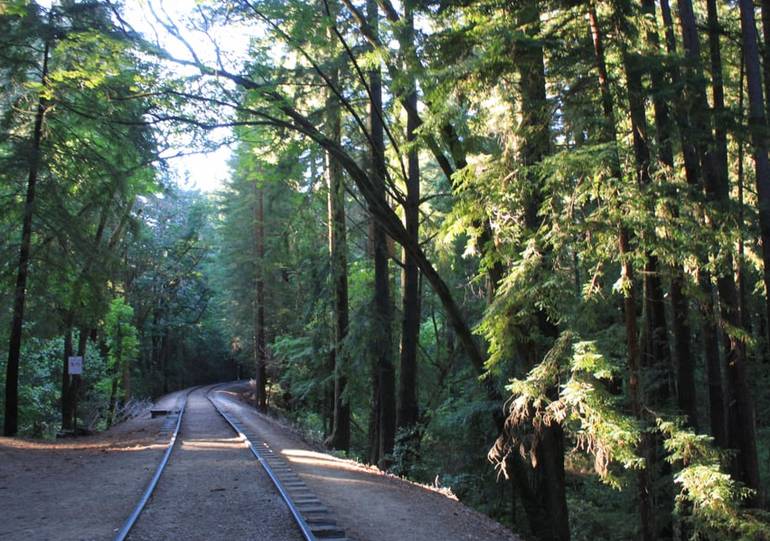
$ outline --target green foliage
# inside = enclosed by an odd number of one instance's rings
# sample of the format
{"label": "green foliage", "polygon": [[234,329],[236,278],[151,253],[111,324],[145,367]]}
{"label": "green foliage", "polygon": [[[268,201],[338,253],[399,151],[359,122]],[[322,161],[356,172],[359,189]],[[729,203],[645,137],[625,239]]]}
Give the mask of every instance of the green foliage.
{"label": "green foliage", "polygon": [[665,421],[658,419],[658,426],[666,438],[663,444],[669,453],[668,460],[679,468],[674,480],[679,487],[679,493],[676,498],[676,510],[692,531],[692,539],[726,539],[757,540],[770,539],[769,514],[761,511],[748,511],[742,508],[741,502],[751,495],[752,491],[744,487],[725,471],[724,465],[729,461],[729,456],[714,446],[712,437],[686,429],[679,420]]}
{"label": "green foliage", "polygon": [[[43,340],[36,338],[25,343],[22,353],[25,362],[21,370],[19,392],[21,405],[19,414],[20,420],[20,432],[39,437],[50,437],[59,429],[58,390],[58,378],[60,378],[63,354],[63,339]],[[3,361],[3,377],[5,373],[5,365]]]}
{"label": "green foliage", "polygon": [[[616,463],[627,469],[638,469],[644,466],[644,460],[638,456],[636,450],[641,437],[641,428],[634,419],[622,413],[619,398],[609,392],[609,388],[620,369],[611,363],[600,353],[595,342],[580,341],[572,332],[564,331],[542,361],[535,366],[524,379],[514,379],[508,387],[513,397],[507,406],[508,416],[505,427],[512,446],[522,455],[535,460],[534,450],[537,445],[537,432],[530,431],[528,427],[537,428],[555,423],[562,425],[571,434],[577,448],[593,456],[595,471],[603,481],[620,490],[622,479],[612,467]],[[492,451],[492,456],[501,466],[508,451]],[[558,386],[558,396],[554,395],[551,390]]]}
{"label": "green foliage", "polygon": [[[20,407],[19,418],[20,434],[33,437],[51,438],[59,431],[61,423],[60,396],[60,383],[63,364],[64,341],[61,337],[50,339],[32,337],[24,343],[22,350],[22,362],[19,385]],[[81,398],[78,412],[81,424],[90,425],[99,419],[109,397],[109,389],[104,388],[103,382],[108,381],[107,376],[108,371],[107,362],[93,344],[89,344],[84,355],[84,374],[82,378],[86,391]],[[0,361],[0,400],[4,400],[6,355]]]}
{"label": "green foliage", "polygon": [[328,351],[319,350],[319,344],[310,337],[297,337],[283,336],[277,338],[272,344],[273,352],[281,362],[281,382],[287,389],[291,389],[292,399],[298,403],[305,403],[309,400],[313,401],[317,395],[323,395],[324,387],[328,386],[331,380],[330,375],[323,373],[323,365],[317,361],[328,356]]}
{"label": "green foliage", "polygon": [[123,297],[119,297],[110,302],[110,307],[105,319],[105,331],[109,354],[110,367],[115,370],[122,368],[125,363],[130,363],[136,359],[139,343],[137,336],[137,331],[132,322],[134,314],[133,308],[127,304]]}

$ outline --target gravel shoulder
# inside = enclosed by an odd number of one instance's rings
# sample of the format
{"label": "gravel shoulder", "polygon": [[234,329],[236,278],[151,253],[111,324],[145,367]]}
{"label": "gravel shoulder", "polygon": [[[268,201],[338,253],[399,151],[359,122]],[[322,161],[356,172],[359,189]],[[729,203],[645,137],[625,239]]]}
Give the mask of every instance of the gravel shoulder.
{"label": "gravel shoulder", "polygon": [[338,524],[352,541],[516,541],[520,539],[503,526],[488,517],[469,508],[448,495],[392,476],[350,460],[344,460],[312,448],[295,433],[268,417],[260,414],[239,399],[243,385],[235,385],[214,393],[216,397],[236,411],[240,421],[258,432],[274,452],[279,452],[290,464],[293,470],[334,514]]}
{"label": "gravel shoulder", "polygon": [[[83,540],[110,539],[130,513],[144,487],[151,477],[166,445],[157,438],[164,418],[151,419],[147,410],[140,416],[120,424],[98,435],[51,441],[20,438],[0,438],[0,508],[2,512],[0,523],[0,539],[49,540]],[[164,398],[166,402],[173,403],[176,394]]]}

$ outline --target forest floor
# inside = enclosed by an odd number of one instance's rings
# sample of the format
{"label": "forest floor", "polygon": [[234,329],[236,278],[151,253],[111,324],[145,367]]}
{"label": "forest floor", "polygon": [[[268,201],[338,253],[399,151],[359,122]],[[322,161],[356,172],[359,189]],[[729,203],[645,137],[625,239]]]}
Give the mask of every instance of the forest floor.
{"label": "forest floor", "polygon": [[[0,438],[0,541],[15,539],[36,540],[72,540],[111,539],[135,505],[160,460],[164,445],[159,435],[164,419],[151,419],[149,411],[102,434],[57,441]],[[275,452],[280,452],[299,476],[333,514],[350,539],[360,541],[486,540],[514,541],[518,539],[504,527],[445,494],[394,477],[349,460],[343,460],[319,451],[288,427],[256,412],[239,399],[244,387],[235,386],[216,394],[218,400],[235,410],[242,423],[252,427]],[[186,539],[230,539],[250,536],[222,530],[221,512],[233,514],[227,522],[243,517],[244,528],[252,520],[250,504],[254,510],[281,503],[266,493],[253,494],[263,474],[243,446],[229,434],[212,408],[192,394],[176,450],[154,496],[131,537],[139,539],[155,538],[141,526],[152,521],[154,513],[163,518],[164,500],[172,490],[188,511],[168,522],[169,540],[183,528]],[[268,518],[282,523],[288,540],[293,538],[280,509],[274,509]],[[261,529],[264,539],[283,538]],[[173,404],[176,394],[165,397],[164,402]],[[206,449],[192,449],[206,443]]]}

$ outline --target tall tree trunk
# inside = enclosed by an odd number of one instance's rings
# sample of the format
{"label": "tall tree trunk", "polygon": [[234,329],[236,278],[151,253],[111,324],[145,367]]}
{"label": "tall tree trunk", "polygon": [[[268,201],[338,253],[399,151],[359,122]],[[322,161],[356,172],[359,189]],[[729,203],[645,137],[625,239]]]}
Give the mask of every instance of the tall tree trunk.
{"label": "tall tree trunk", "polygon": [[[396,422],[398,430],[412,431],[418,420],[417,381],[417,353],[419,342],[421,311],[421,303],[419,283],[419,270],[413,256],[404,249],[403,254],[402,287],[402,307],[403,311],[401,341],[399,383],[399,398]],[[407,233],[415,244],[419,242],[420,167],[417,147],[413,146],[408,150],[408,166],[406,183],[405,222]],[[414,146],[419,120],[416,115],[418,99],[414,75],[409,75],[408,94],[405,98],[409,104],[407,111],[407,142]],[[414,47],[414,18],[411,0],[404,2],[404,27],[399,37],[401,50],[407,51]],[[404,72],[408,73],[410,68],[406,59],[411,58],[411,54],[403,53]]]}
{"label": "tall tree trunk", "polygon": [[[637,304],[635,296],[634,271],[631,261],[630,233],[622,223],[619,227],[618,244],[620,261],[623,278],[626,284],[624,288],[624,309],[629,379],[629,396],[632,413],[639,421],[643,420],[640,373],[640,356],[636,315]],[[595,9],[591,4],[588,14],[598,74],[604,118],[603,142],[613,144],[614,149],[610,174],[619,181],[623,178],[617,147],[617,139],[612,99],[606,67],[602,33],[598,21]],[[641,532],[641,538],[645,541],[653,541],[655,537],[655,519],[651,497],[651,488],[649,466],[638,471],[638,498]],[[648,438],[643,438],[640,444],[639,454],[648,459],[650,452]]]}
{"label": "tall tree trunk", "polygon": [[[658,152],[658,157],[661,164],[668,168],[674,168],[674,154],[672,142],[673,127],[670,121],[670,115],[669,104],[661,93],[667,84],[665,77],[665,68],[657,64],[649,68],[650,75],[652,96]],[[661,54],[660,41],[656,26],[651,24],[646,31],[646,42],[652,54],[657,55]],[[647,16],[655,20],[655,0],[641,0],[642,11]]]}
{"label": "tall tree trunk", "polygon": [[[672,329],[677,369],[677,405],[681,413],[685,414],[690,427],[698,427],[695,379],[695,365],[691,349],[691,332],[689,322],[689,301],[684,292],[686,281],[683,265],[677,264],[672,269],[671,283]],[[661,93],[666,85],[664,70],[654,65],[650,70],[651,84],[659,162],[668,173],[674,170],[674,154],[672,142],[673,125],[670,121],[669,105]],[[655,27],[650,27],[645,36],[653,54],[660,54],[660,41]],[[655,15],[655,0],[642,0],[642,11],[654,19]],[[678,207],[673,210],[678,217]]]}
{"label": "tall tree trunk", "polygon": [[[686,57],[691,72],[686,81],[692,100],[692,122],[702,169],[706,198],[712,208],[723,209],[729,204],[729,182],[717,161],[719,157],[714,154],[714,143],[709,122],[709,109],[700,59],[700,44],[691,0],[679,0],[678,5]],[[728,420],[730,446],[738,450],[739,478],[751,488],[759,490],[759,476],[756,446],[756,433],[753,404],[747,378],[745,347],[741,340],[731,334],[726,341],[726,369],[729,395]],[[721,272],[717,279],[721,318],[728,328],[741,328],[736,285],[732,272],[733,266],[732,256],[728,253],[724,258],[724,268],[731,270]],[[718,213],[707,213],[707,224],[717,230],[721,225]],[[745,30],[756,43],[753,11],[750,11],[751,31]],[[742,27],[746,26],[745,21],[747,4],[741,3]]]}
{"label": "tall tree trunk", "polygon": [[[657,409],[665,409],[670,405],[673,383],[670,348],[668,338],[662,281],[660,276],[658,258],[652,253],[647,251],[643,281],[645,322],[647,334],[647,358],[641,363],[647,372],[645,384],[645,401]],[[636,164],[636,176],[642,192],[649,190],[652,183],[651,160],[642,76],[644,70],[639,57],[629,51],[626,43],[621,43],[622,56],[626,75],[634,152]],[[651,484],[652,505],[655,511],[652,526],[654,538],[670,538],[673,534],[672,518],[674,507],[673,484],[670,474],[670,464],[666,461],[661,433],[655,431],[646,433],[649,463],[647,467]],[[619,11],[615,13],[618,35],[631,37],[637,32],[629,26],[625,14]],[[651,204],[646,211],[652,216],[656,215],[655,205]]]}
{"label": "tall tree trunk", "polygon": [[171,388],[171,383],[169,377],[171,371],[169,366],[170,354],[172,346],[172,336],[169,328],[165,327],[162,335],[160,341],[161,344],[159,352],[159,362],[162,375],[162,394],[168,394]]}
{"label": "tall tree trunk", "polygon": [[[27,283],[29,270],[33,217],[40,159],[43,121],[47,106],[45,99],[41,95],[38,100],[31,143],[27,186],[22,223],[22,235],[20,247],[11,326],[9,340],[8,359],[6,368],[4,432],[4,436],[15,436],[18,431],[18,384],[20,357]],[[47,86],[48,67],[50,44],[47,39],[44,46],[41,82],[44,91]]]}
{"label": "tall tree trunk", "polygon": [[[755,175],[758,197],[758,205],[762,247],[764,272],[763,276],[766,292],[766,314],[770,322],[770,162],[768,161],[767,122],[760,70],[760,58],[754,16],[753,3],[741,1],[741,24],[743,40],[743,51],[749,102],[749,126],[754,149]],[[770,34],[770,29],[765,29],[766,35]],[[763,2],[763,14],[767,9]],[[770,70],[766,65],[766,71]]]}
{"label": "tall tree trunk", "polygon": [[[348,450],[350,445],[350,432],[351,416],[349,402],[344,397],[347,384],[346,372],[347,362],[342,345],[347,335],[349,323],[348,286],[347,269],[347,244],[344,184],[341,167],[329,152],[325,152],[325,164],[328,192],[328,227],[329,249],[334,296],[334,309],[335,313],[333,359],[334,380],[333,425],[327,444],[335,449]],[[326,108],[326,124],[329,138],[339,144],[341,143],[341,117],[340,106],[331,90],[327,90]],[[338,86],[339,70],[336,65],[327,72],[333,85]],[[328,4],[330,8],[330,24],[334,23],[338,12],[336,2],[330,0]],[[335,36],[331,28],[326,32],[330,47],[334,51]]]}
{"label": "tall tree trunk", "polygon": [[[385,229],[379,221],[375,220],[373,226],[374,274],[374,291],[375,327],[377,331],[374,335],[372,344],[376,358],[376,370],[379,382],[378,440],[378,464],[382,469],[388,466],[389,457],[392,453],[395,439],[395,376],[392,355],[392,327],[393,311],[390,287],[388,241]],[[371,153],[372,175],[377,195],[381,202],[386,202],[386,175],[381,74],[379,66],[371,68],[368,73],[371,98],[369,119],[372,144]],[[379,17],[376,0],[367,0],[367,20],[374,33],[379,34]]]}
{"label": "tall tree trunk", "polygon": [[[697,152],[694,141],[688,136],[689,114],[687,103],[682,93],[677,93],[674,98],[674,116],[679,129],[680,140],[687,184],[691,186],[699,185],[701,172]],[[668,0],[660,0],[661,11],[664,27],[665,42],[669,58],[678,58],[677,43],[674,30],[674,24],[670,7]],[[673,87],[678,87],[682,85],[682,76],[678,65],[670,60],[668,70]]]}
{"label": "tall tree trunk", "polygon": [[[717,5],[715,0],[707,0],[707,16],[712,89],[714,137],[714,165],[725,184],[728,178],[727,149],[725,122],[725,109],[720,40],[720,27],[718,19]],[[710,400],[711,430],[716,442],[723,446],[728,446],[727,427],[724,409],[724,398],[722,388],[722,372],[718,353],[706,351],[707,372],[710,388]],[[704,335],[716,342],[718,331],[715,321],[717,317],[714,311],[713,294],[705,299],[704,311],[707,315],[704,325]],[[702,282],[704,292],[711,287],[711,278],[708,273],[704,273]],[[726,336],[725,343],[730,340]]]}
{"label": "tall tree trunk", "polygon": [[118,376],[114,373],[111,382],[110,399],[109,397],[107,416],[106,423],[107,429],[111,427],[114,421],[117,403],[118,381]]}
{"label": "tall tree trunk", "polygon": [[[744,170],[744,140],[741,134],[737,136],[738,188],[738,247],[736,275],[736,280],[738,284],[740,310],[742,323],[747,332],[751,332],[751,325],[746,288],[744,231],[745,225]],[[742,55],[739,82],[738,123],[740,127],[744,124],[744,112],[745,62]]]}
{"label": "tall tree trunk", "polygon": [[[547,100],[544,56],[540,36],[540,10],[537,0],[527,0],[520,5],[517,11],[517,23],[524,36],[516,42],[515,47],[521,94],[521,122],[518,129],[521,142],[519,155],[522,166],[534,169],[550,152],[550,108]],[[536,426],[540,442],[536,450],[537,465],[534,469],[534,491],[537,496],[537,506],[524,506],[531,528],[540,538],[564,541],[570,539],[569,514],[566,499],[564,460],[564,437],[562,427],[555,422],[548,426]],[[542,201],[542,189],[538,175],[530,169],[526,172],[530,188],[524,211],[525,226],[530,233],[535,234],[542,222],[538,215]],[[533,325],[544,338],[553,339],[558,335],[558,330],[548,319],[543,310],[534,307]],[[536,340],[525,340],[522,345],[523,357],[531,360],[543,357]],[[554,386],[549,392],[552,397],[558,396],[558,387]],[[521,490],[524,479],[516,479],[516,486]],[[499,269],[492,272],[502,275],[502,264]],[[526,493],[522,492],[522,500],[528,499]],[[533,333],[524,331],[522,335],[526,336]]]}
{"label": "tall tree trunk", "polygon": [[[699,306],[702,318],[704,354],[708,371],[708,379],[711,432],[718,444],[726,447],[726,424],[724,410],[723,384],[719,367],[719,343],[715,320],[713,287],[711,277],[705,269],[705,261],[700,261],[697,273],[699,286],[703,300]],[[701,168],[690,122],[691,112],[683,92],[679,92],[675,97],[676,121],[679,129],[685,172],[688,185],[694,188],[702,185]],[[660,0],[661,9],[664,23],[667,48],[668,53],[672,58],[678,55],[674,30],[674,24],[668,0]],[[678,67],[674,66],[670,69],[673,86],[680,86],[682,82]],[[684,372],[680,365],[680,385],[684,376],[686,385],[691,380],[689,372]],[[685,409],[688,404],[694,404],[694,393],[692,402],[684,402]],[[672,287],[672,298],[675,292],[674,283]],[[680,408],[683,399],[680,395]]]}
{"label": "tall tree trunk", "polygon": [[372,368],[371,397],[370,411],[368,429],[369,462],[372,464],[379,464],[381,456],[380,451],[380,411],[381,407],[380,374],[377,364],[376,352],[371,352],[374,360]]}
{"label": "tall tree trunk", "polygon": [[[728,445],[727,426],[720,355],[718,347],[705,347],[705,355],[707,378],[709,393],[709,409],[710,431],[717,445],[725,449]],[[715,310],[714,294],[710,274],[700,271],[698,279],[703,296],[700,307],[701,315],[703,320],[702,329],[705,344],[718,344],[718,328],[716,322],[718,317]]]}
{"label": "tall tree trunk", "polygon": [[709,48],[713,109],[714,143],[714,155],[715,165],[721,178],[726,180],[728,176],[727,151],[727,139],[724,92],[720,43],[720,35],[721,29],[719,24],[716,0],[707,0],[707,17],[709,41]]}
{"label": "tall tree trunk", "polygon": [[[766,312],[770,322],[770,163],[768,159],[768,145],[766,137],[767,124],[760,69],[760,63],[753,3],[745,0],[740,0],[741,24],[749,103],[749,124],[754,148],[755,174],[758,196],[759,217],[763,251],[764,279],[766,291]],[[729,366],[728,377],[735,380],[738,405],[740,455],[744,479],[751,488],[759,489],[760,483],[756,451],[754,410],[749,391],[745,362],[737,366]]]}
{"label": "tall tree trunk", "polygon": [[123,358],[123,346],[122,321],[118,318],[116,331],[117,345],[115,355],[114,377],[112,386],[110,402],[111,406],[110,423],[115,420],[114,419],[117,408],[118,400],[117,396],[119,389],[118,382],[120,378],[121,371],[126,372],[125,365],[128,361]]}
{"label": "tall tree trunk", "polygon": [[763,70],[765,106],[766,111],[770,110],[770,0],[760,0],[761,11],[763,42],[762,58],[763,56]]}
{"label": "tall tree trunk", "polygon": [[[643,301],[647,322],[649,345],[647,349],[650,359],[645,363],[652,368],[656,379],[650,389],[650,397],[661,406],[669,400],[671,385],[670,354],[663,297],[663,290],[658,270],[658,259],[653,253],[646,253],[646,258],[643,289],[645,293]],[[644,95],[642,84],[642,70],[639,59],[630,53],[625,45],[621,45],[627,85],[633,144],[636,166],[636,177],[642,191],[649,189],[652,179],[650,171],[651,163]],[[626,35],[633,33],[625,24],[619,23],[619,33]],[[616,18],[622,21],[626,16],[622,13],[617,13]],[[655,212],[654,207],[647,210],[651,213]]]}
{"label": "tall tree trunk", "polygon": [[256,203],[254,224],[255,232],[255,261],[256,281],[255,286],[256,290],[255,307],[255,400],[257,409],[265,412],[267,407],[266,394],[266,345],[264,305],[265,301],[264,286],[264,244],[265,240],[264,215],[264,187],[255,184],[255,191]]}
{"label": "tall tree trunk", "polygon": [[[78,374],[72,376],[72,381],[70,387],[70,397],[72,404],[71,408],[72,412],[73,427],[77,432],[77,415],[78,417],[77,407],[82,380],[82,376]],[[77,351],[76,349],[76,355],[83,358],[84,368],[85,370],[87,341],[89,336],[89,329],[84,327],[79,330]]]}

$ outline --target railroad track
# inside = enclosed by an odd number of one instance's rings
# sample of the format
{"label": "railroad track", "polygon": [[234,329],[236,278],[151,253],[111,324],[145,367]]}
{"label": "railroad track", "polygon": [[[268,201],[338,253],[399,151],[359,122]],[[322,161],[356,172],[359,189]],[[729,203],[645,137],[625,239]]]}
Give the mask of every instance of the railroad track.
{"label": "railroad track", "polygon": [[[338,527],[331,513],[310,490],[284,459],[272,450],[269,445],[234,412],[217,401],[213,395],[217,390],[227,384],[211,386],[206,392],[206,397],[217,412],[247,446],[252,454],[265,471],[282,498],[305,541],[348,541],[343,530]],[[189,395],[198,388],[192,388],[184,395],[180,406],[167,413],[166,421],[161,433],[171,434],[162,459],[137,505],[115,537],[115,541],[124,541],[137,521],[153,493],[175,447]]]}
{"label": "railroad track", "polygon": [[167,464],[174,448],[181,425],[182,419],[189,395],[198,387],[193,387],[183,396],[181,405],[178,409],[167,412],[165,422],[161,429],[161,435],[171,432],[170,438],[163,456],[154,474],[133,511],[124,523],[114,538],[115,541],[124,541],[135,524],[154,491]]}

